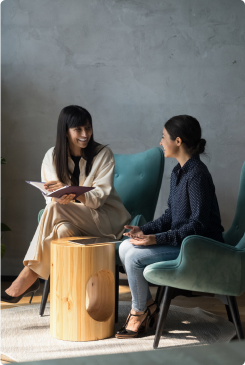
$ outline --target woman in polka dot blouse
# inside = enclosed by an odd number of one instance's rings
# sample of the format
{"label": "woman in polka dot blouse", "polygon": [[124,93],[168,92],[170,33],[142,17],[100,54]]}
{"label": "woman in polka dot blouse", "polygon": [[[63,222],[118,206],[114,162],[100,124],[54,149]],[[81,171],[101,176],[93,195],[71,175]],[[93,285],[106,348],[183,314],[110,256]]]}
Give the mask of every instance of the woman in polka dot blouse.
{"label": "woman in polka dot blouse", "polygon": [[222,234],[224,230],[221,224],[220,214],[212,178],[206,166],[200,159],[199,155],[205,151],[206,140],[201,138],[201,128],[199,123],[195,118],[185,115],[180,115],[172,118],[165,123],[160,144],[163,148],[165,157],[174,157],[178,162],[171,173],[170,192],[168,200],[168,207],[163,215],[159,218],[142,226],[124,226],[131,231],[123,234],[131,238],[122,242],[119,249],[119,254],[127,275],[132,295],[132,308],[124,326],[116,334],[116,338],[126,338],[137,337],[146,327],[147,320],[157,315],[158,309],[150,294],[148,283],[143,276],[144,267],[155,262],[173,260],[178,257],[183,239],[190,235],[199,235],[223,242]]}

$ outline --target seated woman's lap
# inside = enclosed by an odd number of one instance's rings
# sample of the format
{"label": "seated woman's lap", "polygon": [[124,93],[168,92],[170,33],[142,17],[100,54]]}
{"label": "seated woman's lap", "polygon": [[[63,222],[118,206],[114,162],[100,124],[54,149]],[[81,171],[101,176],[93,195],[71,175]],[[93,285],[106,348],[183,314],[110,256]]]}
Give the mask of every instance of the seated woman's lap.
{"label": "seated woman's lap", "polygon": [[127,268],[127,266],[133,264],[139,267],[143,268],[148,265],[156,262],[173,260],[177,258],[179,254],[180,250],[180,246],[161,245],[143,246],[136,246],[130,243],[128,238],[120,244],[119,249],[119,255],[124,267]]}
{"label": "seated woman's lap", "polygon": [[[90,209],[82,204],[74,203],[72,202],[66,205],[64,205],[54,202],[52,202],[47,205],[42,217],[42,218],[49,226],[48,230],[52,231],[54,226],[60,225],[61,223],[65,225],[64,227],[60,228],[59,227],[58,238],[75,235],[80,236],[94,236],[98,237],[102,236],[95,223],[92,216]],[[72,233],[65,234],[66,229],[68,231],[73,231],[77,234],[70,234]],[[79,231],[79,234],[75,232]]]}

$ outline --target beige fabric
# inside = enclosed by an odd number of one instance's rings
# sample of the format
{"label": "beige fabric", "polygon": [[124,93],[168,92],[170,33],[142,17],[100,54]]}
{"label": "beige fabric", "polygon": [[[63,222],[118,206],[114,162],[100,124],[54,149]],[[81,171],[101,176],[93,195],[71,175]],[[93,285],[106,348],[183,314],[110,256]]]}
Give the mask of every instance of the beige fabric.
{"label": "beige fabric", "polygon": [[[82,157],[80,161],[80,172],[79,185],[90,186],[94,186],[95,189],[85,194],[85,204],[72,202],[66,205],[62,205],[55,202],[50,202],[50,198],[46,199],[47,204],[34,236],[30,246],[24,259],[24,265],[28,266],[42,278],[48,279],[50,271],[50,244],[52,240],[59,237],[80,236],[80,235],[87,236],[101,237],[105,236],[114,239],[119,239],[124,231],[124,225],[130,222],[131,216],[123,205],[113,185],[114,173],[114,156],[109,148],[105,147],[95,156],[90,174],[86,178],[85,173],[86,162]],[[43,161],[41,171],[42,181],[58,180],[52,158],[53,147],[46,154]],[[74,170],[75,164],[69,156],[68,164],[70,172]]]}

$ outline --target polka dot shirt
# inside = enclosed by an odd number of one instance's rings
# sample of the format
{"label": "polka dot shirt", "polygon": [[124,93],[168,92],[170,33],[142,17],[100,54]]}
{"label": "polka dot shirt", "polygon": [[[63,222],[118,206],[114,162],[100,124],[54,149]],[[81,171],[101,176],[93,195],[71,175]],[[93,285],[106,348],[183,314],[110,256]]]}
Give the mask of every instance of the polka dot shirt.
{"label": "polka dot shirt", "polygon": [[208,170],[205,164],[200,160],[199,155],[194,155],[181,167],[178,163],[174,168],[171,175],[170,188],[170,194],[168,200],[168,207],[163,215],[159,218],[140,227],[145,235],[155,234],[157,244],[166,245],[171,245],[175,246],[180,245],[184,238],[190,235],[200,235],[206,237],[211,238],[220,242],[224,242],[222,235],[224,230],[221,224],[220,214],[214,186],[211,175]]}

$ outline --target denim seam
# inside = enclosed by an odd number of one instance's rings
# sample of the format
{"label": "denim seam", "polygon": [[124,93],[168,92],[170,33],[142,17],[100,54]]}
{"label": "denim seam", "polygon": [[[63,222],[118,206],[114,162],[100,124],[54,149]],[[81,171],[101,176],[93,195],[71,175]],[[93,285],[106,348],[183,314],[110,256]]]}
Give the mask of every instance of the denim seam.
{"label": "denim seam", "polygon": [[[139,290],[138,281],[136,278],[136,284],[137,298],[137,303],[139,303],[139,296],[140,298],[139,294]],[[141,310],[133,308],[133,304],[132,306],[132,310],[133,309],[138,312],[138,311],[142,311]],[[134,276],[137,278],[137,275]]]}

